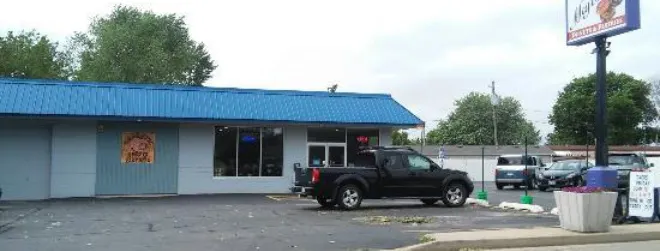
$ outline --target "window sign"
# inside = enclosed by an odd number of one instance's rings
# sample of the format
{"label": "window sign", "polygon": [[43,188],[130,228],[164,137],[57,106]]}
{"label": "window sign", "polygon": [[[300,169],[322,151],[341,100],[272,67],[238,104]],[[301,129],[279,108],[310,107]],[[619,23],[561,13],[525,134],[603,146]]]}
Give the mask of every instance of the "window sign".
{"label": "window sign", "polygon": [[121,158],[121,163],[145,163],[152,164],[154,161],[155,153],[155,133],[141,132],[123,132],[122,135]]}

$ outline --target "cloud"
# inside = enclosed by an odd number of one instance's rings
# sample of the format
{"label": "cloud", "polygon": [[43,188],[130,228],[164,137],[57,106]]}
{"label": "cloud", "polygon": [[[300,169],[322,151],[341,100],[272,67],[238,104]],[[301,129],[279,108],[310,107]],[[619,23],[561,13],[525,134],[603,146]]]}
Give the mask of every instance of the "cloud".
{"label": "cloud", "polygon": [[[558,93],[572,78],[593,72],[595,68],[595,57],[590,52],[593,46],[569,47],[565,45],[564,1],[550,0],[509,0],[503,1],[481,0],[461,1],[439,0],[371,0],[355,1],[341,0],[324,2],[297,0],[270,1],[266,0],[225,1],[141,0],[71,0],[49,1],[23,0],[4,3],[0,13],[0,33],[8,30],[35,29],[60,41],[78,31],[85,31],[92,17],[109,13],[114,5],[123,4],[162,13],[175,13],[185,16],[192,38],[204,43],[219,66],[207,85],[273,89],[325,90],[330,84],[339,84],[339,91],[374,92],[391,93],[399,101],[432,125],[434,120],[444,118],[453,108],[453,101],[472,91],[487,92],[490,81],[496,81],[499,94],[519,99],[528,115],[545,134],[553,129],[547,123],[547,116]],[[653,24],[660,23],[660,1],[644,1],[642,7],[642,29],[612,39],[612,53],[608,59],[608,69],[625,72],[644,79],[660,74],[655,63],[660,54],[656,47],[660,39]]]}

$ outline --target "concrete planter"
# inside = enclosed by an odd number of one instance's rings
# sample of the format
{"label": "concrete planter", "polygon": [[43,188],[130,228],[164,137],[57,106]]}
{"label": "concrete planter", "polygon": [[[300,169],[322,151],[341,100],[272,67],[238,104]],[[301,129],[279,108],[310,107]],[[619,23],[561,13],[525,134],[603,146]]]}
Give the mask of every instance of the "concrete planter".
{"label": "concrete planter", "polygon": [[566,192],[560,191],[555,191],[554,195],[559,214],[560,226],[564,229],[577,232],[588,233],[609,232],[613,216],[617,198],[617,193],[613,192],[581,193]]}

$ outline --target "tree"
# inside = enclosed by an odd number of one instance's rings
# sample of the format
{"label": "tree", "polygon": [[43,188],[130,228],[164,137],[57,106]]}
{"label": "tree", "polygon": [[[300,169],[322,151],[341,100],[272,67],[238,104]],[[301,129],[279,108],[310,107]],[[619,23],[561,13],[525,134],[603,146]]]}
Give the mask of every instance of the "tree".
{"label": "tree", "polygon": [[50,41],[47,37],[34,31],[25,32],[21,32],[17,35],[10,31],[5,36],[0,38],[0,76],[8,77],[25,78],[66,79],[68,75],[65,70],[65,62],[61,53],[57,51],[58,44]]}
{"label": "tree", "polygon": [[408,136],[408,133],[404,131],[398,130],[396,130],[392,132],[392,144],[395,145],[409,145],[412,143]]}
{"label": "tree", "polygon": [[660,111],[660,80],[659,78],[655,78],[650,81],[650,85],[651,91],[650,89],[651,95],[651,99],[653,103],[656,110],[656,111]]}
{"label": "tree", "polygon": [[[636,79],[629,75],[611,72],[606,75],[607,87],[607,110],[608,144],[618,145],[629,144],[637,144],[642,140],[643,132],[639,127],[656,120],[658,113],[650,96],[651,92],[651,85],[641,80]],[[554,130],[549,141],[553,144],[594,144],[595,116],[595,91],[596,77],[594,73],[584,77],[575,78],[561,91],[549,117],[550,123],[554,126]]]}
{"label": "tree", "polygon": [[[492,117],[493,106],[491,103],[489,95],[481,93],[473,92],[455,102],[456,109],[449,115],[447,119],[439,122],[438,126],[427,134],[427,140],[429,144],[448,144],[471,145],[479,145],[494,144],[494,127]],[[518,101],[511,97],[504,97],[495,108],[497,120],[498,138],[498,144],[502,145],[523,144],[526,136],[528,140],[528,144],[538,144],[540,140],[539,132],[530,121],[526,120],[520,104]]]}
{"label": "tree", "polygon": [[117,6],[110,15],[93,20],[87,33],[78,33],[71,39],[68,53],[76,79],[98,81],[144,83],[159,83],[193,85],[200,85],[209,78],[216,66],[207,51],[203,43],[197,43],[190,38],[184,19],[173,14],[159,15],[149,11],[144,12],[132,7]]}

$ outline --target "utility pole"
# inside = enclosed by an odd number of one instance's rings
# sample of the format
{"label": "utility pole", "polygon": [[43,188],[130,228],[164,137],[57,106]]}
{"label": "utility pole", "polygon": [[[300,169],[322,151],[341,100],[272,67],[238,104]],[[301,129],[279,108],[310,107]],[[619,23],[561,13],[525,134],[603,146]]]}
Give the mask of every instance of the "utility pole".
{"label": "utility pole", "polygon": [[496,107],[499,103],[499,98],[496,93],[495,90],[495,81],[492,81],[492,84],[490,85],[491,89],[491,103],[493,107],[492,112],[492,117],[494,128],[494,143],[497,150],[498,148],[497,125]]}

